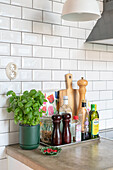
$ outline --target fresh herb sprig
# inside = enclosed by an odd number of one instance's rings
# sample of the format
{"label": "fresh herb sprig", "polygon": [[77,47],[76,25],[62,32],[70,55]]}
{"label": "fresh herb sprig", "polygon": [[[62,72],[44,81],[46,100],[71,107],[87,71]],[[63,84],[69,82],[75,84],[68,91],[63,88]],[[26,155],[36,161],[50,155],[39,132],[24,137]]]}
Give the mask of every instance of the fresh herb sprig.
{"label": "fresh herb sprig", "polygon": [[18,122],[22,124],[27,125],[33,126],[39,124],[40,122],[40,117],[42,117],[42,114],[45,113],[41,108],[44,102],[47,102],[44,95],[41,91],[37,91],[34,89],[29,92],[28,91],[24,91],[24,93],[19,95],[15,95],[17,94],[13,91],[9,91],[7,92],[7,96],[10,96],[8,100],[9,100],[9,108],[8,106],[7,110],[9,113],[12,112],[14,113],[14,121],[16,125]]}

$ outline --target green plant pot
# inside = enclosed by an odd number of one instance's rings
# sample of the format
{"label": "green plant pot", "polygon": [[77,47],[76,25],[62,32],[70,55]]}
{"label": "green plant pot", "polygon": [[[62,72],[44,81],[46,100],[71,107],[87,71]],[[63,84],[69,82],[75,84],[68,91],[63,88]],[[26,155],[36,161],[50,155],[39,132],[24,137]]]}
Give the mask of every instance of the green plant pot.
{"label": "green plant pot", "polygon": [[40,124],[39,124],[35,126],[31,126],[23,125],[19,124],[19,143],[21,148],[26,150],[30,150],[35,149],[39,146],[40,142]]}

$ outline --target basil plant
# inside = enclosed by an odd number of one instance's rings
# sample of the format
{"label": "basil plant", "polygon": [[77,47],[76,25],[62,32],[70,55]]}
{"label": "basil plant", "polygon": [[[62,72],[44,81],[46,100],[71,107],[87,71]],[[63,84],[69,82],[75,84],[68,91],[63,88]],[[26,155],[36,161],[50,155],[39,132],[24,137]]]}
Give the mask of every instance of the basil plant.
{"label": "basil plant", "polygon": [[12,112],[14,113],[14,120],[17,125],[18,122],[24,125],[27,125],[34,126],[40,123],[40,117],[42,117],[42,114],[45,113],[41,108],[44,102],[47,102],[44,95],[41,91],[37,91],[34,89],[30,91],[31,92],[26,91],[22,94],[18,95],[16,95],[16,93],[12,91],[8,91],[7,94],[7,96],[10,96],[8,100],[9,100],[9,108],[8,106],[7,110],[9,113]]}

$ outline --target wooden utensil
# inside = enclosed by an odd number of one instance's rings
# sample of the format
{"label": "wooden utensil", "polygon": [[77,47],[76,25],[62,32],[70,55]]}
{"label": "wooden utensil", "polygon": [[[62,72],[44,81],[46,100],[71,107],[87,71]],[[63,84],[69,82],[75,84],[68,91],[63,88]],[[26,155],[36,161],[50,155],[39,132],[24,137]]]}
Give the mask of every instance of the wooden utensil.
{"label": "wooden utensil", "polygon": [[75,89],[72,88],[72,74],[67,74],[65,75],[66,81],[66,89],[64,90],[60,90],[59,93],[59,106],[60,108],[63,104],[63,96],[68,96],[68,103],[70,106],[72,110],[72,117],[75,115],[77,115],[77,113],[79,105],[79,100],[80,102],[79,95],[79,90]]}

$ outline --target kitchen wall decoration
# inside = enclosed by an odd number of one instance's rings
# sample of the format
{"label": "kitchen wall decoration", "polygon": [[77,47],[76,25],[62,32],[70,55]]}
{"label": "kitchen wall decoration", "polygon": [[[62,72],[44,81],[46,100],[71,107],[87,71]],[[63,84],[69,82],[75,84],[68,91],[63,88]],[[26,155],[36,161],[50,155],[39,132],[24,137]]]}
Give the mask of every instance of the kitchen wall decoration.
{"label": "kitchen wall decoration", "polygon": [[47,101],[47,103],[45,102],[43,103],[42,110],[46,112],[42,114],[44,115],[42,116],[46,117],[44,116],[50,117],[55,114],[56,114],[57,110],[57,106],[58,96],[57,98],[58,92],[56,91],[50,91],[52,92],[47,92],[44,94]]}

